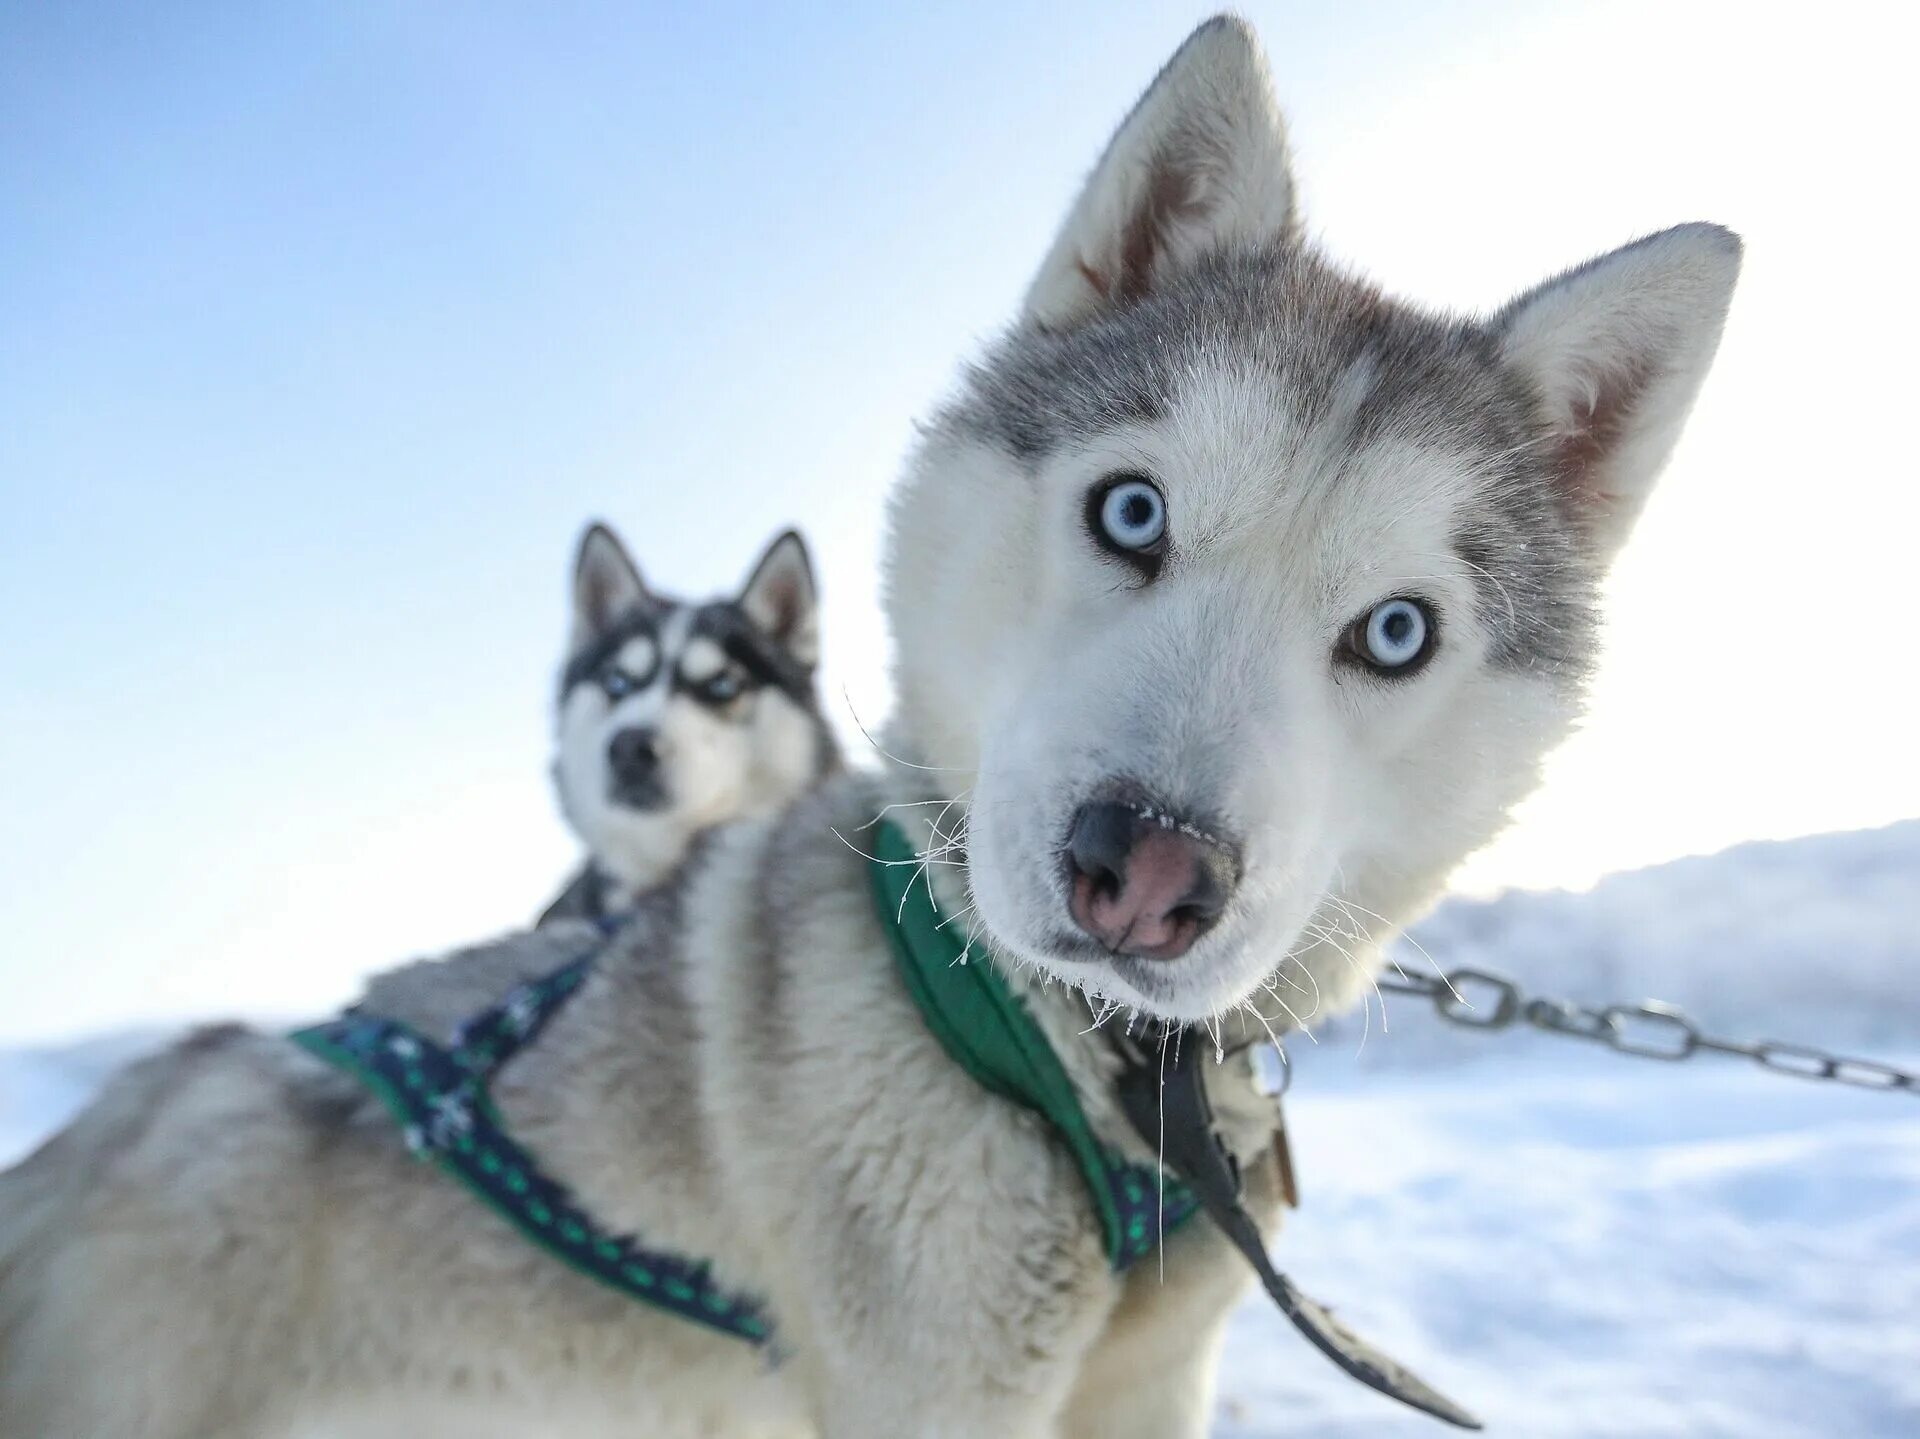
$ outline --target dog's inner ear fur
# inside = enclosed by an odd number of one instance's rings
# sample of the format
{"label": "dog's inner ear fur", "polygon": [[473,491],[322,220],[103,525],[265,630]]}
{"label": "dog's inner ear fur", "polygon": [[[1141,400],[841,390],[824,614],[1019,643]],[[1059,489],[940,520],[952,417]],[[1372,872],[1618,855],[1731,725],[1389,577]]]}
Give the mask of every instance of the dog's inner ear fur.
{"label": "dog's inner ear fur", "polygon": [[749,619],[803,664],[814,665],[818,658],[817,596],[810,560],[804,542],[796,532],[788,531],[774,540],[757,563],[736,602]]}
{"label": "dog's inner ear fur", "polygon": [[1284,125],[1274,101],[1264,58],[1251,31],[1236,18],[1219,18],[1201,27],[1172,58],[1115,134],[1071,210],[1025,299],[1024,317],[1044,329],[1067,330],[1108,308],[1132,304],[1211,249],[1270,242],[1289,234],[1293,225],[1293,192]]}
{"label": "dog's inner ear fur", "polygon": [[611,625],[647,598],[647,592],[638,570],[619,538],[605,525],[596,523],[588,527],[580,542],[574,574],[574,603],[573,646],[576,650],[608,630]]}
{"label": "dog's inner ear fur", "polygon": [[1717,347],[1740,262],[1740,241],[1728,231],[1712,225],[1687,225],[1656,234],[1570,271],[1521,296],[1496,317],[1492,326],[1501,351],[1535,392],[1556,481],[1598,560],[1606,561],[1623,544],[1675,443]]}

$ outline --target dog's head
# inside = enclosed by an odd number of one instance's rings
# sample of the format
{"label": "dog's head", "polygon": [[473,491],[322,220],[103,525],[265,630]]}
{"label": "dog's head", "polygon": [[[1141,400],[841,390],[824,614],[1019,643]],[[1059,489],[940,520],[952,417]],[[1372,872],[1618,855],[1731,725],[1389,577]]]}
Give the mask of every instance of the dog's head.
{"label": "dog's head", "polygon": [[833,760],[833,747],[813,697],[818,641],[815,587],[806,548],[798,534],[788,531],[770,544],[736,598],[689,605],[652,593],[613,531],[596,523],[583,536],[575,566],[572,634],[560,686],[555,773],[562,809],[600,866],[630,891],[650,887],[677,865],[694,835],[715,824],[782,806],[817,780]]}
{"label": "dog's head", "polygon": [[967,790],[969,879],[980,925],[1002,951],[1099,995],[1169,1018],[1202,1020],[1270,988],[1295,1013],[1355,997],[1374,941],[1414,915],[1459,860],[1493,836],[1574,720],[1596,643],[1596,587],[1668,455],[1715,350],[1740,258],[1736,237],[1707,224],[1666,231],[1557,276],[1486,319],[1420,313],[1330,265],[1299,237],[1284,131],[1255,39],[1239,21],[1214,20],[1189,38],[1118,130],[1034,279],[1021,317],[930,428],[892,507],[888,579],[903,741]]}

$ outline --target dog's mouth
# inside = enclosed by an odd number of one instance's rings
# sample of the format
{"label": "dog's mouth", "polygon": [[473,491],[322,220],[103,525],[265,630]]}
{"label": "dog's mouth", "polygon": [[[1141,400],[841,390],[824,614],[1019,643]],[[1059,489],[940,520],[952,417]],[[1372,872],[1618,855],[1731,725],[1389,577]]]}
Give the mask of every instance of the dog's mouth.
{"label": "dog's mouth", "polygon": [[638,813],[656,813],[668,808],[671,798],[664,784],[656,776],[642,779],[610,782],[608,789],[608,801],[613,806]]}
{"label": "dog's mouth", "polygon": [[1041,947],[1047,960],[1067,965],[1112,965],[1117,960],[1129,957],[1114,955],[1103,946],[1084,935],[1056,928],[1042,937]]}
{"label": "dog's mouth", "polygon": [[[1166,960],[1138,954],[1115,953],[1082,934],[1056,928],[1042,936],[1034,960],[1056,978],[1084,992],[1092,1001],[1119,1004],[1162,1020],[1187,1021],[1200,1015],[1194,1008],[1196,969],[1208,967],[1204,960]],[[1206,1004],[1201,1007],[1209,1015],[1215,1006]]]}

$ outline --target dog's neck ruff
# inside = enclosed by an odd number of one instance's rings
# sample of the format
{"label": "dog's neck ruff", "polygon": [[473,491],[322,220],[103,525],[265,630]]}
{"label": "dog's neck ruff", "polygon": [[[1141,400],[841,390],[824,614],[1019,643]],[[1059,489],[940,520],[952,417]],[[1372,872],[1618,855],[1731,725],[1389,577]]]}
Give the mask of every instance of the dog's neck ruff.
{"label": "dog's neck ruff", "polygon": [[1153,1251],[1162,1237],[1197,1212],[1199,1201],[1181,1181],[1162,1168],[1130,1162],[1096,1136],[1061,1061],[1021,999],[1009,987],[989,954],[972,953],[934,898],[922,858],[897,826],[885,821],[878,828],[869,870],[875,903],[904,984],[930,1030],[955,1062],[990,1092],[1042,1114],[1075,1160],[1100,1221],[1109,1262],[1119,1271]]}

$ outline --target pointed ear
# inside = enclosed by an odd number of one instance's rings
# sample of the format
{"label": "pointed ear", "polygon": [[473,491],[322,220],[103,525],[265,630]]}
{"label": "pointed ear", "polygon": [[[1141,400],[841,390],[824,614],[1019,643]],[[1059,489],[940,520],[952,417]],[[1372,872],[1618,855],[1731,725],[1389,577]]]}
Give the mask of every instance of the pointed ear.
{"label": "pointed ear", "polygon": [[1597,559],[1609,560],[1624,542],[1672,449],[1715,353],[1740,265],[1742,243],[1731,231],[1710,224],[1692,224],[1658,233],[1575,268],[1520,297],[1497,316],[1492,327],[1502,355],[1530,382],[1551,439],[1557,478],[1585,527]]}
{"label": "pointed ear", "polygon": [[579,650],[634,607],[648,599],[648,593],[638,571],[620,540],[610,528],[597,522],[588,526],[579,543],[574,571],[572,648]]}
{"label": "pointed ear", "polygon": [[1027,294],[1023,316],[1044,329],[1068,329],[1106,308],[1131,304],[1208,251],[1229,245],[1266,243],[1291,233],[1294,198],[1284,124],[1273,99],[1266,63],[1251,28],[1236,17],[1219,16],[1201,25],[1176,52],[1116,132],[1071,210]]}
{"label": "pointed ear", "polygon": [[806,545],[798,533],[790,530],[777,537],[763,553],[736,601],[751,621],[785,648],[798,661],[810,667],[818,662],[817,589]]}

